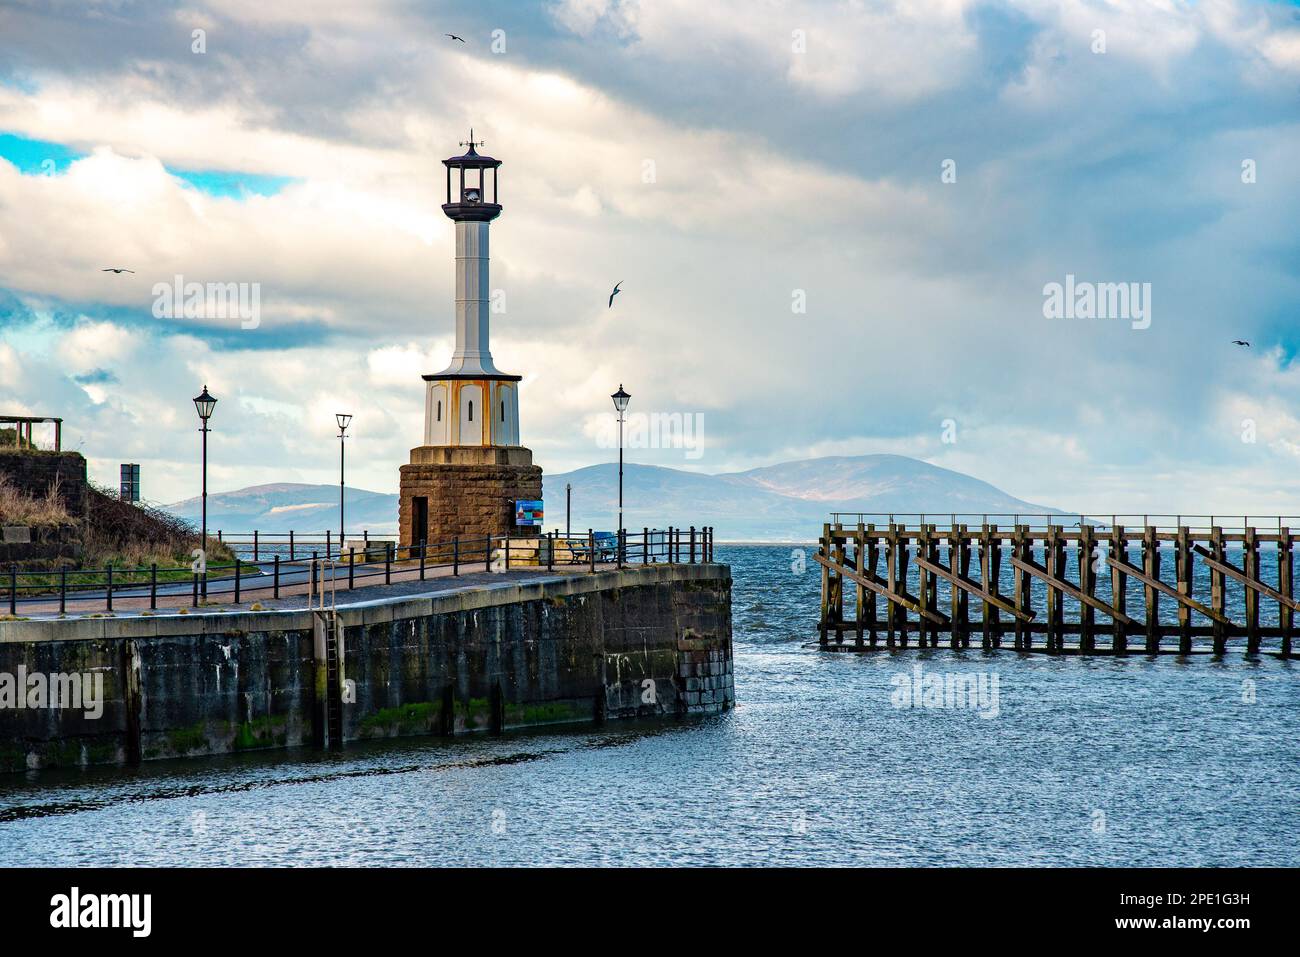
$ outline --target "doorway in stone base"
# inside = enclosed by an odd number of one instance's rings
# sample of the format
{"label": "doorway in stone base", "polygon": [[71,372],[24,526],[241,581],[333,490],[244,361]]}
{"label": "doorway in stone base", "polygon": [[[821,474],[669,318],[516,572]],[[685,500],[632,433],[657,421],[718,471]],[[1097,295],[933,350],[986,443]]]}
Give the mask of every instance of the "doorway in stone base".
{"label": "doorway in stone base", "polygon": [[413,548],[420,549],[428,544],[428,496],[414,496],[412,499],[411,524],[409,540]]}

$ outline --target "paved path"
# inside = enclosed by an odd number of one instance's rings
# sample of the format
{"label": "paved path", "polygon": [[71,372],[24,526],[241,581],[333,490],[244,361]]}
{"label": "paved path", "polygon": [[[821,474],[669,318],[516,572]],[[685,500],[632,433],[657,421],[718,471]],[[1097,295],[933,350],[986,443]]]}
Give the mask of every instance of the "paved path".
{"label": "paved path", "polygon": [[[388,584],[382,567],[367,566],[362,577],[360,565],[354,571],[354,588],[348,589],[348,567],[321,570],[328,596],[332,572],[335,602],[338,606],[388,597],[442,593],[514,580],[521,581],[589,574],[587,563],[550,569],[524,566],[497,573],[482,570],[482,563],[475,563],[476,570],[453,575],[451,566],[426,567],[422,581],[418,565],[393,564]],[[234,578],[208,579],[208,599],[199,606],[205,609],[250,610],[255,603],[263,610],[307,608],[309,585],[306,566],[281,564],[279,598],[275,598],[272,577],[268,574],[241,578],[240,603],[234,603]],[[192,583],[158,584],[157,611],[195,610]],[[149,588],[114,589],[112,615],[125,616],[150,611]],[[69,594],[65,612],[69,617],[108,613],[103,590],[92,593]],[[20,598],[16,611],[20,617],[47,618],[60,616],[58,597]],[[596,564],[597,571],[613,570],[613,562]]]}

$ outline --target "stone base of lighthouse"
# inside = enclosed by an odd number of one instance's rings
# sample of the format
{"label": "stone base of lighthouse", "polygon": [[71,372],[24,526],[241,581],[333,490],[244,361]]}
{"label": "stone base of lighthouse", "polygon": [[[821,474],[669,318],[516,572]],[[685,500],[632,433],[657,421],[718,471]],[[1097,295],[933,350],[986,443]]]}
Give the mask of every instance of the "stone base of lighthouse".
{"label": "stone base of lighthouse", "polygon": [[411,450],[411,462],[400,467],[399,541],[401,548],[424,542],[431,545],[463,539],[510,533],[514,536],[538,535],[537,527],[518,527],[514,524],[516,500],[540,500],[542,496],[542,468],[533,464],[531,450],[521,447],[421,446]]}

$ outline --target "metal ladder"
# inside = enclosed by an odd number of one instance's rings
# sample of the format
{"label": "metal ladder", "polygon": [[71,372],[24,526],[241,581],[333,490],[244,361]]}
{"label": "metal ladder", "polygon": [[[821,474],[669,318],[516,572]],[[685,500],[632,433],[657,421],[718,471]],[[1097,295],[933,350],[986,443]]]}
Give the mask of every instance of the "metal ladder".
{"label": "metal ladder", "polygon": [[[310,564],[309,579],[308,609],[322,622],[325,635],[326,684],[325,709],[327,746],[331,749],[341,749],[343,742],[342,696],[343,689],[342,662],[340,654],[340,635],[341,625],[337,614],[336,599],[337,562],[332,559],[319,559]],[[327,570],[330,574],[327,605],[326,585],[322,576],[318,581],[318,575]]]}

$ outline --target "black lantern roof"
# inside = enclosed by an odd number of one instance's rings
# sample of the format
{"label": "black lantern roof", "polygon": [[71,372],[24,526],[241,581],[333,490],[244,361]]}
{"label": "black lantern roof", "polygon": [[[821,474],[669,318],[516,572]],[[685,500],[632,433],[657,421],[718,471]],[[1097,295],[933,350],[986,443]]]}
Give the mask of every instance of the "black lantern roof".
{"label": "black lantern roof", "polygon": [[459,145],[468,147],[467,151],[462,155],[449,158],[443,161],[448,168],[496,168],[501,165],[501,161],[489,156],[479,154],[474,147],[478,145],[483,145],[481,141],[476,142],[473,138],[473,132],[471,128],[470,140]]}

